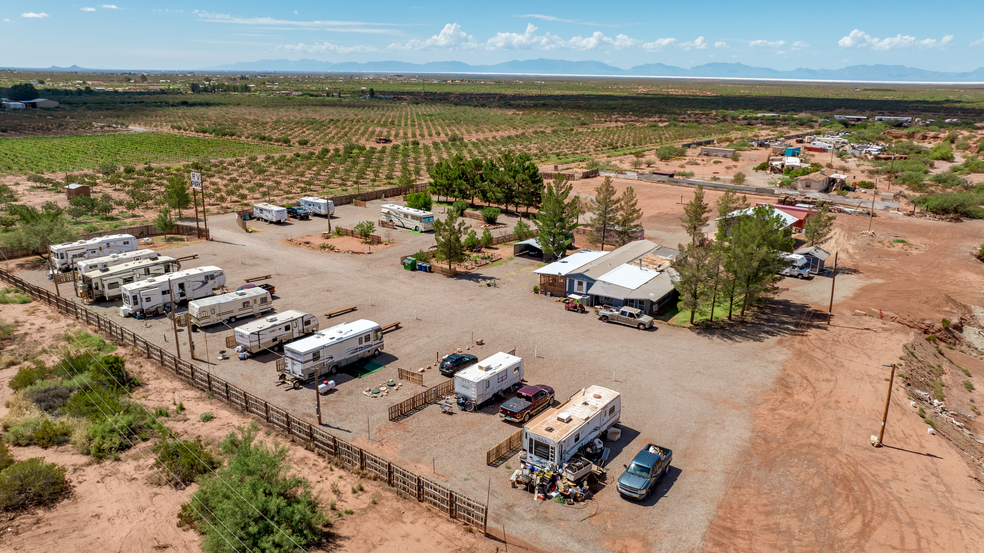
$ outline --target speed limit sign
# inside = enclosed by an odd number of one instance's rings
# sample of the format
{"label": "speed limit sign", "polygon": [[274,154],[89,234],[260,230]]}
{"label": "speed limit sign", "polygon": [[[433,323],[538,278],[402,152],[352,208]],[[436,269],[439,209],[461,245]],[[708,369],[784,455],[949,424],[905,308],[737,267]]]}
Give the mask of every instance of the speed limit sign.
{"label": "speed limit sign", "polygon": [[191,172],[191,176],[192,188],[198,190],[203,190],[202,183],[201,174],[196,172]]}

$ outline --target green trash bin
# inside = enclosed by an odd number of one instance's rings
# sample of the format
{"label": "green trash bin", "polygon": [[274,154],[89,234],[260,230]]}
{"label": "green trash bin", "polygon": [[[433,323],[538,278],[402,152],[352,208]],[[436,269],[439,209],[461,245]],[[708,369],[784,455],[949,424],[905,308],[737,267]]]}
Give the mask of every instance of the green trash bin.
{"label": "green trash bin", "polygon": [[416,270],[416,265],[417,265],[415,257],[408,257],[403,260],[403,265],[406,270],[412,271]]}

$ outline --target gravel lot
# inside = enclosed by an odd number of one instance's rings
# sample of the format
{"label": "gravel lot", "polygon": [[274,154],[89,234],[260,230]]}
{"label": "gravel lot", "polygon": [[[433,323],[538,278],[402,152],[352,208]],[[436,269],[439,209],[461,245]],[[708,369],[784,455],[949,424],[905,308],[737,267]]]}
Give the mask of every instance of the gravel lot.
{"label": "gravel lot", "polygon": [[[480,278],[496,277],[499,288],[485,287],[476,277],[457,279],[403,270],[398,259],[433,244],[433,236],[381,229],[378,234],[397,243],[370,255],[322,253],[285,244],[285,239],[327,230],[323,217],[279,226],[250,222],[259,232],[242,233],[231,214],[209,218],[214,242],[169,248],[168,255],[201,254],[183,267],[216,265],[225,269],[231,290],[246,278],[276,272],[268,282],[277,286],[276,310],[299,309],[318,315],[323,327],[364,317],[385,324],[401,320],[403,328],[387,335],[385,353],[377,359],[387,367],[358,381],[345,373],[334,377],[339,387],[325,399],[325,421],[334,433],[429,477],[447,481],[451,487],[483,501],[491,483],[490,521],[494,526],[546,550],[682,551],[697,547],[740,463],[739,453],[751,435],[752,411],[779,371],[789,352],[775,345],[776,338],[796,331],[797,306],[776,314],[768,323],[740,329],[739,333],[697,333],[660,324],[650,332],[601,323],[591,315],[566,312],[552,299],[531,294],[537,261],[511,258],[481,271]],[[496,469],[485,465],[485,452],[517,429],[500,421],[493,411],[444,415],[433,405],[397,423],[387,421],[387,407],[421,390],[409,383],[382,400],[366,398],[362,390],[397,377],[397,367],[415,370],[456,349],[469,347],[473,336],[487,344],[469,349],[480,358],[514,348],[526,361],[527,382],[552,385],[561,399],[592,383],[609,387],[623,393],[622,438],[612,447],[609,484],[584,510],[534,501],[531,495],[509,488],[507,464],[516,467],[516,458]],[[277,383],[273,353],[245,362],[215,359],[231,329],[211,327],[207,333],[212,372],[297,415],[314,421],[314,389],[286,390]],[[621,500],[613,486],[623,466],[649,441],[674,449],[674,466],[650,501],[639,504]],[[174,348],[169,320],[122,320],[123,324],[166,347]],[[380,202],[371,202],[368,208],[340,205],[331,224],[350,228],[360,220],[377,220]],[[359,310],[325,322],[325,312],[355,304]],[[41,271],[24,271],[20,276],[54,290]],[[428,387],[444,379],[432,368],[423,377]],[[96,307],[118,318],[118,301]],[[204,333],[194,334],[199,354],[205,352]]]}

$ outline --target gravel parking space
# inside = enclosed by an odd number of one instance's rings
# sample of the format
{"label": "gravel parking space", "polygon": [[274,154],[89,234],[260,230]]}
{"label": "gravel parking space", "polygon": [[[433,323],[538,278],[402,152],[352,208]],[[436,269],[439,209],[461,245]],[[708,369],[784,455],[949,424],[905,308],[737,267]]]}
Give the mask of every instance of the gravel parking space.
{"label": "gravel parking space", "polygon": [[[511,246],[504,249],[504,262],[482,268],[477,276],[457,279],[403,270],[398,259],[433,244],[433,235],[381,228],[377,233],[395,245],[368,255],[326,253],[288,245],[286,239],[328,230],[323,217],[283,225],[249,222],[258,232],[243,234],[232,215],[210,217],[213,242],[168,249],[168,255],[201,255],[183,267],[215,265],[225,269],[230,290],[242,284],[244,278],[274,273],[276,311],[298,309],[317,315],[322,327],[366,317],[383,325],[400,320],[404,327],[386,335],[385,351],[377,360],[387,367],[360,380],[343,373],[333,377],[339,387],[324,399],[325,420],[333,433],[429,477],[446,480],[452,488],[483,501],[491,483],[490,522],[531,544],[550,550],[680,551],[696,548],[741,461],[738,455],[751,435],[751,415],[761,393],[770,388],[788,354],[774,339],[795,331],[796,306],[777,314],[768,324],[742,329],[742,334],[698,333],[661,324],[649,332],[600,322],[592,315],[567,312],[551,298],[531,294],[538,261],[511,258]],[[514,348],[525,360],[527,382],[554,386],[559,400],[593,383],[622,392],[622,438],[611,446],[609,485],[584,510],[534,501],[531,495],[508,487],[509,466],[518,467],[515,458],[498,468],[486,467],[484,452],[519,428],[499,421],[492,407],[480,413],[443,414],[432,405],[399,422],[387,421],[387,407],[422,390],[408,382],[387,397],[373,400],[363,395],[365,389],[397,377],[397,367],[415,370],[435,362],[435,356],[466,348],[480,358]],[[204,356],[206,334],[212,372],[299,416],[315,421],[313,386],[290,391],[277,383],[273,353],[247,361],[215,359],[230,328],[214,327],[194,335],[200,356]],[[674,467],[648,502],[630,503],[620,498],[613,486],[623,466],[649,441],[674,449]],[[123,320],[129,328],[173,351],[170,320],[160,318],[148,321]],[[351,228],[360,220],[378,220],[380,202],[370,202],[369,207],[339,206],[331,225]],[[21,272],[21,277],[55,290],[41,271]],[[325,321],[324,313],[354,304],[359,310]],[[427,387],[444,380],[434,368],[423,375]],[[118,318],[118,302],[98,304],[96,308]],[[497,278],[497,289],[478,283],[479,278]],[[183,357],[187,357],[186,335],[181,335]],[[482,338],[486,345],[476,347],[471,340]]]}

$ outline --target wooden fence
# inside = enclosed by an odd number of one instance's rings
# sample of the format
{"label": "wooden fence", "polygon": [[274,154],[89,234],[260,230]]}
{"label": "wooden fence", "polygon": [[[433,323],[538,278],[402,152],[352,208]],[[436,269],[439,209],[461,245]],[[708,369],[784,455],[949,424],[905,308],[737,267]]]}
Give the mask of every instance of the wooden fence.
{"label": "wooden fence", "polygon": [[398,368],[398,379],[402,380],[406,380],[412,383],[418,384],[422,387],[424,385],[423,380],[423,374],[402,368]]}
{"label": "wooden fence", "polygon": [[[336,226],[334,230],[343,235],[362,239],[362,236],[353,230],[344,228],[342,227]],[[369,241],[370,245],[378,245],[384,243],[381,237],[372,233],[369,237]]]}
{"label": "wooden fence", "polygon": [[[351,469],[367,470],[403,493],[436,508],[451,518],[486,530],[488,515],[487,505],[467,498],[441,485],[421,477],[334,436],[316,424],[312,424],[237,387],[194,364],[177,357],[106,317],[80,305],[59,297],[47,290],[34,285],[0,268],[0,279],[81,322],[93,326],[119,344],[130,346],[195,387],[229,403],[274,427],[292,440],[298,442],[322,455],[336,457],[339,464]],[[448,381],[427,391],[449,393],[453,388],[453,381]]]}
{"label": "wooden fence", "polygon": [[408,399],[389,407],[388,414],[390,421],[399,420],[427,405],[438,401],[445,396],[451,394],[454,390],[454,380],[448,380],[426,390]]}
{"label": "wooden fence", "polygon": [[491,449],[487,451],[487,465],[494,466],[499,466],[515,450],[521,446],[523,430],[519,429],[505,440],[501,442]]}

